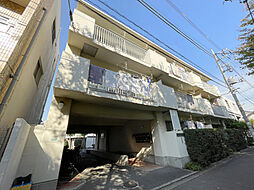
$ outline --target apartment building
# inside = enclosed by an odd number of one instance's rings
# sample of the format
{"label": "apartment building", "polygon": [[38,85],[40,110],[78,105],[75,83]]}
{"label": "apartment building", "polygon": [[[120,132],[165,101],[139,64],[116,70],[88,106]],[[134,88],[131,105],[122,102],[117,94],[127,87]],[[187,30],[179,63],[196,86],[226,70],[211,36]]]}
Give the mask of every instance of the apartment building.
{"label": "apartment building", "polygon": [[[60,14],[61,4],[61,0],[1,0],[0,3],[0,159],[7,148],[5,148],[14,125],[17,118],[23,118],[28,124],[36,124],[40,123],[44,108],[55,70],[59,57]],[[7,160],[2,159],[0,165]],[[4,174],[1,172],[1,181]],[[0,186],[0,189],[8,188]],[[19,151],[14,148],[14,152]],[[15,165],[17,163],[11,163]]]}
{"label": "apartment building", "polygon": [[4,145],[4,140],[10,130],[15,122],[16,118],[23,118],[29,123],[40,123],[43,110],[52,80],[59,56],[59,41],[60,19],[60,1],[46,0],[2,0],[0,3],[0,93],[0,103],[1,107],[0,112],[0,145]]}
{"label": "apartment building", "polygon": [[69,28],[68,42],[62,55],[54,86],[54,95],[47,120],[44,124],[36,125],[29,124],[23,120],[18,120],[13,127],[28,128],[29,134],[20,141],[12,139],[14,144],[18,142],[22,149],[19,154],[19,165],[13,170],[14,177],[32,174],[32,180],[36,189],[55,189],[59,173],[66,134],[80,133],[85,134],[97,134],[94,147],[99,155],[120,154],[126,156],[134,155],[143,151],[145,161],[165,166],[169,165],[182,168],[189,159],[183,134],[184,128],[200,128],[223,127],[224,120],[231,118],[229,112],[221,100],[221,96],[218,88],[208,83],[210,78],[206,75],[116,20],[86,2],[79,1],[73,15],[73,21]]}
{"label": "apartment building", "polygon": [[68,40],[65,50],[62,55],[54,87],[55,105],[60,104],[69,107],[67,124],[64,128],[69,133],[93,133],[97,134],[96,150],[101,152],[122,153],[129,155],[137,153],[145,148],[152,150],[146,156],[146,161],[162,165],[169,165],[177,167],[183,167],[185,163],[189,161],[183,134],[183,128],[201,128],[224,127],[224,121],[233,117],[229,114],[239,111],[234,109],[228,110],[217,86],[208,83],[211,79],[206,75],[134,31],[118,21],[87,3],[80,1],[73,15],[73,22],[70,26]]}

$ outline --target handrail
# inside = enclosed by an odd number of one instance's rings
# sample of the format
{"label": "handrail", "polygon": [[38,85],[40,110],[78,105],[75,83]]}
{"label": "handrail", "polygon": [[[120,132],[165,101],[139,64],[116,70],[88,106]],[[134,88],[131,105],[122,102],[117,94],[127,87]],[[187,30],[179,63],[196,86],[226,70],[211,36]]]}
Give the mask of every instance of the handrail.
{"label": "handrail", "polygon": [[118,51],[120,51],[138,59],[143,61],[145,57],[146,50],[130,41],[124,38],[113,32],[95,24],[95,28],[94,32],[93,39],[101,43],[114,48]]}

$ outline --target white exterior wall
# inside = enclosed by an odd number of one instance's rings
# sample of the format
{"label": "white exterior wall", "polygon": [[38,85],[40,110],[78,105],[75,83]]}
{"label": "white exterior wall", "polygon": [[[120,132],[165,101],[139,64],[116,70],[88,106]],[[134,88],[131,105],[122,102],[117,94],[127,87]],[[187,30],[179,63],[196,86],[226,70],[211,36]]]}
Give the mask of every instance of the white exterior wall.
{"label": "white exterior wall", "polygon": [[[69,116],[71,105],[71,100],[62,98],[53,98],[49,113],[48,119],[44,125],[39,125],[32,127],[22,155],[16,177],[25,176],[31,173],[32,177],[33,186],[35,189],[42,190],[46,189],[49,190],[55,190],[56,188],[59,173],[63,150],[64,145],[64,141],[69,120]],[[61,110],[58,108],[58,104],[60,101],[64,101],[64,106]]]}
{"label": "white exterior wall", "polygon": [[88,76],[89,72],[90,60],[70,53],[64,52],[60,62],[59,69],[57,74],[55,83],[54,87],[58,89],[69,90],[71,91],[82,92],[88,95],[98,97],[106,98],[121,101],[139,104],[152,106],[157,107],[161,107],[172,108],[176,109],[177,107],[176,97],[173,88],[163,85],[160,81],[156,83],[152,83],[151,88],[151,96],[154,101],[138,99],[133,97],[123,96],[116,94],[105,92],[93,90],[88,87]]}
{"label": "white exterior wall", "polygon": [[222,96],[218,99],[218,103],[221,105],[226,107],[226,108],[229,112],[231,116],[232,117],[234,117],[231,119],[237,119],[237,117],[235,116],[242,117],[240,111],[237,106],[235,102],[236,101],[233,101],[230,99],[223,96]]}
{"label": "white exterior wall", "polygon": [[92,38],[94,33],[95,19],[81,12],[76,9],[75,9],[73,13],[74,27],[80,29],[77,31],[81,34],[90,38]]}
{"label": "white exterior wall", "polygon": [[178,118],[179,117],[175,114],[176,112],[172,110],[170,113],[173,126],[174,130],[172,131],[167,131],[165,121],[161,112],[156,112],[156,119],[152,126],[153,128],[153,148],[155,160],[155,163],[162,165],[169,165],[181,168],[183,168],[185,164],[189,161],[189,158],[184,138],[183,136],[179,137],[176,135],[179,133],[184,133],[178,129],[181,127]]}

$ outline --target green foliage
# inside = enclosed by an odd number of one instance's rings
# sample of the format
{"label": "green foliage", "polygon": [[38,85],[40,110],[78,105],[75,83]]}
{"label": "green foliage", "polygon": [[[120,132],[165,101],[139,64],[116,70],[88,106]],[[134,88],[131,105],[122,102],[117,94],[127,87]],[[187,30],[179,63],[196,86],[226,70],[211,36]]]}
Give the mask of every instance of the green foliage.
{"label": "green foliage", "polygon": [[[238,39],[241,41],[240,47],[236,49],[238,49],[237,53],[238,55],[238,59],[243,66],[243,68],[247,68],[250,70],[249,74],[254,74],[254,28],[254,24],[250,14],[248,13],[246,17],[241,21],[241,29],[240,31],[241,33]],[[250,10],[254,16],[254,4],[252,0],[250,1],[249,2]]]}
{"label": "green foliage", "polygon": [[225,143],[230,151],[234,152],[237,151],[241,150],[247,147],[246,134],[244,130],[234,129],[225,129]]}
{"label": "green foliage", "polygon": [[219,129],[190,129],[184,131],[185,139],[187,147],[188,152],[192,162],[197,163],[202,167],[208,166],[212,163],[222,159],[228,156],[231,152],[240,150],[247,147],[245,132],[244,130],[234,129],[225,129],[227,130]]}
{"label": "green foliage", "polygon": [[254,120],[252,118],[250,121],[250,122],[252,125],[254,129]]}
{"label": "green foliage", "polygon": [[185,164],[185,168],[193,171],[198,171],[202,170],[202,168],[200,164],[193,162],[189,162]]}
{"label": "green foliage", "polygon": [[225,123],[226,127],[229,128],[239,129],[248,130],[247,124],[245,122],[241,121],[231,120],[227,120]]}

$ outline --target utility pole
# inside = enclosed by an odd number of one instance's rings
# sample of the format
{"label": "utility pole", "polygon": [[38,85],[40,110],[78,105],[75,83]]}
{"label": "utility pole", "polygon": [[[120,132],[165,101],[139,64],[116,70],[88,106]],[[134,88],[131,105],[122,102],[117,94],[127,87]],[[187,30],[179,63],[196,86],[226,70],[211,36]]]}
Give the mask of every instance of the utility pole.
{"label": "utility pole", "polygon": [[243,118],[247,125],[251,134],[252,138],[254,138],[254,130],[248,119],[244,110],[236,95],[235,91],[231,85],[228,81],[226,76],[218,59],[218,58],[212,49],[211,48],[212,53],[217,64],[223,76],[224,80],[234,99],[243,117]]}

